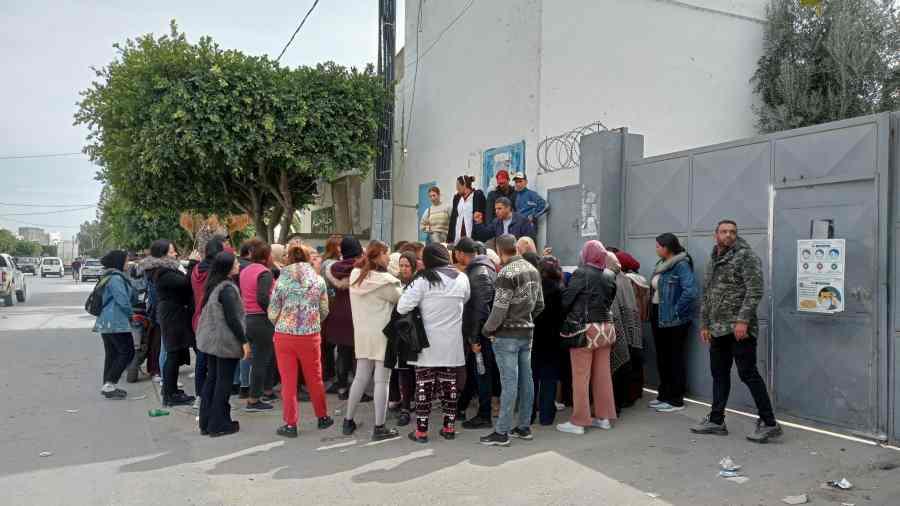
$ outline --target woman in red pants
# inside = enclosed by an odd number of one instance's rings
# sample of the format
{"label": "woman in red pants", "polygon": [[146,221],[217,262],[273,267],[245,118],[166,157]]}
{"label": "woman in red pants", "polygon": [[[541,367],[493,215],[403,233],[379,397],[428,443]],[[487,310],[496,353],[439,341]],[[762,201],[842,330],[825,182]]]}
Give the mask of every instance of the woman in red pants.
{"label": "woman in red pants", "polygon": [[277,429],[277,435],[293,438],[298,436],[297,426],[299,417],[297,397],[298,365],[301,370],[311,398],[320,429],[325,429],[334,424],[333,419],[327,415],[326,397],[322,376],[321,351],[321,323],[328,315],[328,295],[324,279],[317,274],[311,265],[309,253],[299,245],[292,245],[288,250],[286,257],[287,266],[282,269],[268,308],[268,316],[275,326],[274,344],[277,363],[282,382],[283,410],[284,425]]}

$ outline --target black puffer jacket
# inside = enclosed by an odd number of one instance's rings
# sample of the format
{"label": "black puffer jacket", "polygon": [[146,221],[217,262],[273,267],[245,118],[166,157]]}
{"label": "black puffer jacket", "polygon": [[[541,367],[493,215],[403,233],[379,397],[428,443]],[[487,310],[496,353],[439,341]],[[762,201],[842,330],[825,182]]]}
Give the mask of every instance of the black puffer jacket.
{"label": "black puffer jacket", "polygon": [[155,282],[157,293],[157,318],[160,324],[162,337],[167,351],[174,351],[188,348],[195,345],[195,335],[192,328],[191,322],[194,311],[193,293],[189,276],[179,271],[166,267],[160,267],[155,274]]}
{"label": "black puffer jacket", "polygon": [[464,306],[462,329],[464,338],[471,344],[479,344],[479,338],[482,334],[482,329],[491,312],[495,294],[495,287],[497,275],[494,265],[486,255],[478,255],[466,268],[465,273],[468,277],[470,286],[470,297]]}
{"label": "black puffer jacket", "polygon": [[616,295],[615,275],[611,271],[599,269],[593,266],[587,265],[577,268],[562,296],[562,307],[566,325],[575,322],[582,325],[588,323],[611,322],[610,308]]}

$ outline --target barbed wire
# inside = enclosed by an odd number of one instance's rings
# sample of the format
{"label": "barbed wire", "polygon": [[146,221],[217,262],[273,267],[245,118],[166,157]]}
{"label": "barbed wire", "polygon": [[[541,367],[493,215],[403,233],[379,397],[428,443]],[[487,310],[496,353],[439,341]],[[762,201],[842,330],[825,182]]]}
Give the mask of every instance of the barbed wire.
{"label": "barbed wire", "polygon": [[541,173],[550,173],[562,170],[577,169],[580,165],[580,139],[585,135],[610,130],[598,120],[587,125],[581,126],[559,135],[545,138],[537,145],[537,161]]}

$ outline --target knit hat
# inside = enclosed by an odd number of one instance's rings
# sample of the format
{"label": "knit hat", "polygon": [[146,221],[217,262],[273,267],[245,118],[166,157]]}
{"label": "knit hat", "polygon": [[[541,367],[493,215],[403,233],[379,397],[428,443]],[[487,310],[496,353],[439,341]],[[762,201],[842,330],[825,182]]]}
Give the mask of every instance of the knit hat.
{"label": "knit hat", "polygon": [[498,183],[502,181],[503,182],[508,182],[510,178],[509,175],[508,171],[504,170],[501,170],[497,172],[495,176]]}
{"label": "knit hat", "polygon": [[602,243],[596,240],[590,240],[583,247],[580,256],[580,258],[583,264],[592,266],[601,269],[605,269],[607,261],[607,251]]}
{"label": "knit hat", "polygon": [[475,241],[469,237],[463,237],[455,245],[454,249],[466,254],[477,254],[478,249]]}
{"label": "knit hat", "polygon": [[344,259],[354,259],[360,257],[362,254],[362,247],[360,243],[356,238],[347,236],[343,238],[341,242],[341,254]]}
{"label": "knit hat", "polygon": [[449,265],[451,262],[451,258],[449,252],[446,247],[438,243],[431,243],[423,249],[423,262],[427,270],[428,269],[434,269],[440,267]]}

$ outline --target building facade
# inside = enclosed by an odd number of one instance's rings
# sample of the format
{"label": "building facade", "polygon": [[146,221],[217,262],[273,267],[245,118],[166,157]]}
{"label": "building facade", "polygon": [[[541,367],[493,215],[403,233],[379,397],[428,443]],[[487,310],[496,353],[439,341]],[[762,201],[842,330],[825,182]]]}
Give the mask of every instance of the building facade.
{"label": "building facade", "polygon": [[[573,0],[565,3],[541,0],[500,0],[491,2],[406,0],[405,46],[397,62],[395,130],[393,240],[416,238],[418,214],[424,211],[422,189],[435,182],[451,199],[457,175],[476,175],[476,185],[487,191],[494,181],[485,181],[485,152],[503,164],[513,161],[529,175],[529,186],[544,194],[548,189],[577,183],[577,173],[571,170],[539,174],[536,149],[540,141],[598,120],[611,129],[625,125],[646,135],[648,156],[755,134],[751,78],[763,49],[765,0]],[[522,149],[521,161],[516,160],[516,149]]]}
{"label": "building facade", "polygon": [[24,241],[35,242],[43,246],[50,245],[50,235],[41,228],[37,227],[19,227],[18,232]]}

